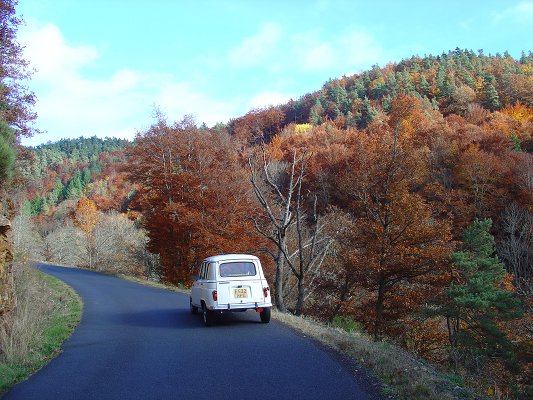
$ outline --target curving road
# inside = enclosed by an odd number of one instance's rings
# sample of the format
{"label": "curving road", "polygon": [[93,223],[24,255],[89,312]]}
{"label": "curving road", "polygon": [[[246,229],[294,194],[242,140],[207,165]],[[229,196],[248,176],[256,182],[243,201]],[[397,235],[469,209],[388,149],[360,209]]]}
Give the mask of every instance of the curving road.
{"label": "curving road", "polygon": [[201,317],[189,314],[187,295],[141,285],[84,270],[44,265],[38,265],[40,269],[66,282],[76,290],[84,301],[83,319],[71,338],[63,344],[63,353],[28,380],[14,387],[4,398],[8,400],[51,399],[58,400],[77,399],[229,399],[233,400],[260,399],[376,399],[377,395],[366,393],[347,368],[316,344],[278,323],[262,324],[255,312],[250,311],[224,317],[213,328],[204,328]]}

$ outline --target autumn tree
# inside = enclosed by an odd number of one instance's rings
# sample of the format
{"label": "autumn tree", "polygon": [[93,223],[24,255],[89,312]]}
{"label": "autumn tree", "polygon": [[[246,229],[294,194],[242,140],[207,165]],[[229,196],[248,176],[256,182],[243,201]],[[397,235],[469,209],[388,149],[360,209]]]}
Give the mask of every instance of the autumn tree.
{"label": "autumn tree", "polygon": [[390,127],[384,124],[373,126],[369,134],[358,135],[351,158],[347,161],[346,172],[339,177],[339,188],[354,219],[354,228],[343,238],[350,241],[352,249],[350,263],[354,271],[351,275],[359,285],[371,293],[367,301],[368,308],[363,311],[361,316],[376,338],[380,338],[389,328],[401,329],[402,316],[417,309],[422,299],[430,295],[435,285],[442,284],[448,265],[447,258],[451,249],[449,224],[435,216],[432,207],[416,190],[424,184],[427,177],[427,149],[416,147],[409,134],[403,133],[402,128],[408,120],[413,108],[406,106],[410,103],[400,99],[390,119]]}
{"label": "autumn tree", "polygon": [[185,283],[189,281],[192,269],[197,262],[207,256],[220,253],[250,252],[261,246],[250,219],[255,209],[251,189],[246,183],[246,171],[241,165],[239,153],[232,139],[227,133],[196,128],[193,120],[186,118],[170,126],[160,114],[158,121],[146,131],[137,135],[137,145],[130,150],[129,179],[140,187],[134,198],[143,212],[143,224],[149,235],[148,246],[152,253],[160,254],[164,280]]}
{"label": "autumn tree", "polygon": [[229,126],[230,132],[242,143],[246,145],[267,142],[276,134],[280,132],[285,117],[282,111],[276,107],[268,107],[268,108],[252,110],[242,117],[230,121]]}
{"label": "autumn tree", "polygon": [[101,212],[98,211],[95,204],[92,200],[83,198],[78,201],[74,214],[74,224],[83,232],[85,240],[84,244],[86,248],[88,258],[87,261],[87,266],[90,268],[96,268],[97,256],[96,239],[94,234],[96,225],[101,217]]}
{"label": "autumn tree", "polygon": [[30,77],[29,63],[23,58],[23,49],[17,41],[17,34],[18,28],[23,22],[21,18],[17,16],[15,8],[18,4],[18,0],[2,0],[0,3],[0,42],[2,45],[0,49],[1,56],[0,65],[0,80],[1,84],[0,93],[0,120],[4,121],[9,125],[15,128],[16,135],[29,136],[35,132],[30,123],[37,117],[32,108],[35,102],[35,95],[22,83]]}

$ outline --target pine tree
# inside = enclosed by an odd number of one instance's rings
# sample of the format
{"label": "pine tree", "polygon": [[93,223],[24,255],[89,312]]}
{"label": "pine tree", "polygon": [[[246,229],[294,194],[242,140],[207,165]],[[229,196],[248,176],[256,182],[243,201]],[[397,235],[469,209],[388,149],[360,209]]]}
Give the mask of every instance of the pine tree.
{"label": "pine tree", "polygon": [[421,94],[426,95],[424,96],[429,96],[431,88],[431,87],[424,75],[422,75],[420,79],[420,90]]}
{"label": "pine tree", "polygon": [[27,199],[23,199],[25,200],[21,203],[20,210],[20,215],[23,216],[28,217],[32,215],[32,207],[31,202]]}
{"label": "pine tree", "polygon": [[73,178],[69,181],[65,190],[65,197],[68,199],[76,198],[81,196],[83,189],[83,187],[81,181],[81,175],[79,171],[76,171],[76,172]]}
{"label": "pine tree", "polygon": [[485,87],[483,95],[484,100],[483,103],[484,106],[492,111],[494,111],[500,108],[501,104],[500,102],[498,93],[492,83],[487,83]]}
{"label": "pine tree", "polygon": [[2,183],[10,180],[12,176],[15,157],[15,152],[14,148],[15,140],[15,136],[12,129],[11,129],[6,122],[0,120],[0,187]]}
{"label": "pine tree", "polygon": [[44,209],[45,204],[44,201],[44,196],[42,197],[38,194],[36,194],[31,201],[31,215],[39,215]]}
{"label": "pine tree", "polygon": [[60,179],[56,179],[54,188],[52,190],[49,195],[48,200],[48,201],[50,205],[57,205],[59,201],[64,190],[64,187]]}
{"label": "pine tree", "polygon": [[315,105],[311,108],[309,118],[309,122],[314,125],[318,125],[322,123],[322,119],[321,115],[323,111],[323,108],[320,99],[317,99]]}
{"label": "pine tree", "polygon": [[502,288],[502,284],[505,274],[504,266],[495,253],[495,242],[493,237],[489,232],[493,222],[489,219],[479,220],[476,219],[473,224],[465,229],[463,236],[463,251],[455,252],[452,257],[452,261],[457,269],[458,279],[450,285],[447,291],[447,300],[440,310],[441,314],[446,316],[451,350],[451,360],[456,371],[461,362],[468,366],[468,361],[482,357],[498,357],[504,359],[511,367],[513,359],[513,347],[502,330],[498,325],[498,321],[513,319],[520,317],[522,312],[519,300],[510,292]]}
{"label": "pine tree", "polygon": [[85,168],[87,169],[84,169],[82,174],[81,177],[81,182],[83,187],[87,186],[91,181],[92,179],[92,174],[89,168]]}
{"label": "pine tree", "polygon": [[359,128],[363,129],[364,128],[368,126],[371,122],[373,122],[378,114],[378,112],[375,107],[373,107],[370,101],[366,96],[361,105],[361,117],[359,120]]}

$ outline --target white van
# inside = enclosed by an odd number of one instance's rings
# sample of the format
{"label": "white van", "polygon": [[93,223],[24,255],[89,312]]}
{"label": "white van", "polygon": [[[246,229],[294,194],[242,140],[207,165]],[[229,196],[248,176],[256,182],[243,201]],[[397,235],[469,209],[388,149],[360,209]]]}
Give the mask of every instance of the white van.
{"label": "white van", "polygon": [[190,309],[192,314],[197,314],[199,309],[203,311],[204,325],[209,326],[213,325],[214,314],[219,313],[241,311],[252,309],[259,313],[262,322],[267,324],[270,320],[272,306],[269,286],[264,276],[260,261],[256,256],[244,254],[229,254],[209,257],[203,260],[199,268],[198,275],[191,288],[190,301]]}

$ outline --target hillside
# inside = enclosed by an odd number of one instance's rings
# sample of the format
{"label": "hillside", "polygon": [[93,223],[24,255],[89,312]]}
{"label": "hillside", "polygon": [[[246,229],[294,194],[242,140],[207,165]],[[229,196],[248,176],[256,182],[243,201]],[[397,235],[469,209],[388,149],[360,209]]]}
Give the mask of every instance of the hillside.
{"label": "hillside", "polygon": [[189,117],[169,125],[162,117],[132,143],[111,139],[86,139],[66,140],[32,149],[35,158],[30,167],[18,167],[29,184],[19,203],[23,215],[34,215],[32,245],[41,241],[39,253],[51,261],[77,264],[110,272],[126,272],[178,284],[189,284],[194,265],[206,256],[221,253],[254,252],[262,258],[279,309],[309,315],[348,329],[362,329],[378,341],[389,340],[443,368],[483,392],[496,391],[513,398],[526,398],[531,387],[527,377],[532,368],[530,355],[533,258],[533,58],[531,51],[516,61],[507,54],[491,56],[458,49],[439,56],[415,57],[348,77],[328,81],[322,89],[282,105],[252,111],[215,128],[199,127]]}
{"label": "hillside", "polygon": [[125,140],[113,138],[100,139],[96,137],[86,138],[81,137],[77,139],[63,139],[57,142],[44,144],[31,149],[31,162],[22,167],[21,174],[26,180],[25,200],[21,204],[22,212],[28,215],[37,215],[43,212],[48,213],[53,213],[55,208],[63,201],[73,199],[78,199],[83,196],[92,198],[99,203],[101,209],[107,210],[120,207],[124,189],[118,175],[119,164],[124,161],[124,149],[131,144]]}
{"label": "hillside", "polygon": [[438,56],[413,57],[383,67],[375,66],[370,70],[356,75],[329,80],[321,90],[304,95],[297,100],[266,110],[256,110],[247,115],[230,122],[230,130],[237,135],[242,135],[241,130],[253,131],[247,121],[252,116],[263,120],[256,129],[255,135],[260,134],[270,136],[277,133],[289,123],[310,123],[316,125],[326,121],[334,122],[340,128],[354,127],[361,129],[390,111],[392,99],[400,93],[415,95],[430,108],[440,111],[444,116],[454,114],[464,116],[475,112],[474,105],[478,105],[489,111],[496,111],[519,102],[529,107],[533,106],[533,85],[532,76],[533,54],[524,52],[519,60],[513,59],[509,54],[490,56],[484,55],[482,51],[477,54],[472,51],[457,49]]}

